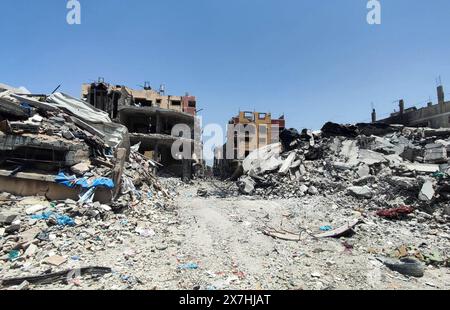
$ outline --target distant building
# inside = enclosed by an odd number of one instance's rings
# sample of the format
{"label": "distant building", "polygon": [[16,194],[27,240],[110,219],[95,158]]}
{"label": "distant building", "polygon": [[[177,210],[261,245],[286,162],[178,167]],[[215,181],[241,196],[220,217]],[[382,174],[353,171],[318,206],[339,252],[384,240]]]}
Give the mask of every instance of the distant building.
{"label": "distant building", "polygon": [[441,85],[437,87],[438,103],[434,104],[430,101],[426,107],[420,108],[413,107],[406,109],[404,100],[399,100],[399,111],[392,113],[387,119],[377,120],[375,109],[372,113],[372,122],[392,124],[399,124],[412,127],[448,128],[450,127],[450,101],[445,101],[445,95],[443,86]]}
{"label": "distant building", "polygon": [[227,142],[222,147],[215,149],[214,171],[215,175],[226,177],[232,176],[238,169],[242,162],[252,151],[273,143],[279,142],[279,135],[281,131],[285,129],[285,121],[284,116],[273,120],[270,113],[252,112],[239,112],[238,116],[232,118],[229,122],[227,132]]}
{"label": "distant building", "polygon": [[[192,172],[192,163],[202,163],[201,132],[196,117],[196,97],[191,95],[179,96],[166,95],[164,85],[157,91],[153,90],[148,83],[138,90],[119,85],[111,85],[100,79],[98,83],[82,84],[82,98],[95,107],[108,113],[113,120],[126,126],[130,133],[130,142],[134,144],[141,143],[140,152],[162,164],[170,172],[188,178]],[[181,140],[179,136],[172,135],[172,129],[179,124],[187,125],[191,132],[190,138],[192,154],[192,161],[181,158],[173,158],[171,150],[174,141]],[[197,138],[195,132],[199,133]]]}

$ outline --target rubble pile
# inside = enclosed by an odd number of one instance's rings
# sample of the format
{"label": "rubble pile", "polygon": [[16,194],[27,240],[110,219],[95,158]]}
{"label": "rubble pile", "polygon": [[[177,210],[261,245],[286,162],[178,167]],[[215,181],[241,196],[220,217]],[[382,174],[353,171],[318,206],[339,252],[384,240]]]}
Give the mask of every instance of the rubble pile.
{"label": "rubble pile", "polygon": [[[0,271],[11,271],[18,279],[3,279],[3,285],[20,282],[25,286],[37,279],[42,282],[67,280],[66,275],[75,269],[83,274],[98,277],[111,272],[110,266],[104,266],[104,262],[96,262],[100,267],[92,266],[90,261],[93,254],[113,248],[123,243],[126,236],[133,235],[144,238],[154,236],[174,220],[172,199],[175,194],[167,190],[156,177],[155,170],[158,164],[138,153],[136,147],[129,147],[129,139],[126,127],[113,123],[105,113],[81,101],[60,93],[47,96],[41,95],[19,94],[13,90],[0,90],[0,215]],[[21,279],[28,276],[41,276],[25,280]]]}
{"label": "rubble pile", "polygon": [[237,183],[241,194],[261,196],[267,198],[291,198],[309,195],[341,195],[357,201],[363,201],[367,207],[376,209],[402,207],[427,208],[438,207],[442,210],[448,210],[450,189],[450,181],[449,176],[450,168],[447,152],[450,148],[450,129],[411,128],[378,124],[359,124],[355,126],[345,126],[328,122],[319,133],[305,130],[301,133],[291,130],[282,134],[280,143],[267,146],[250,154],[243,162],[244,174]]}

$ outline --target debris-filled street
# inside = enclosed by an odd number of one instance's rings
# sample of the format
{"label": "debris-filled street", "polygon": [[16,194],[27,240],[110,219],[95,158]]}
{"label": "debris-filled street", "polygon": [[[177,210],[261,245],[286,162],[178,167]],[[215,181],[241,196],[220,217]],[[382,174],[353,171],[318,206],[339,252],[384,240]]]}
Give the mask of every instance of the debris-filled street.
{"label": "debris-filled street", "polygon": [[413,128],[401,125],[373,124],[342,125],[327,122],[320,131],[282,129],[279,143],[271,144],[249,153],[243,161],[235,179],[191,174],[190,180],[161,173],[161,163],[139,153],[140,144],[130,146],[126,127],[112,122],[106,114],[84,102],[61,93],[37,96],[6,88],[0,95],[2,162],[0,181],[0,258],[1,284],[3,289],[186,289],[209,290],[232,289],[317,289],[449,289],[450,211],[450,168],[448,164],[450,133],[449,129]]}
{"label": "debris-filled street", "polygon": [[[365,202],[348,205],[353,200],[341,195],[316,195],[284,200],[268,200],[234,197],[222,198],[216,187],[207,181],[197,185],[185,186],[172,203],[153,203],[148,200],[123,213],[102,212],[101,218],[76,217],[76,226],[48,226],[45,221],[36,221],[17,209],[15,202],[1,212],[18,212],[23,227],[18,235],[24,243],[33,238],[29,246],[17,246],[16,238],[8,238],[3,247],[2,277],[13,278],[40,275],[50,270],[56,272],[94,266],[112,268],[105,274],[84,275],[66,283],[67,276],[47,284],[28,284],[32,279],[15,284],[38,289],[288,289],[448,289],[450,273],[446,267],[449,241],[448,225],[441,214],[433,216],[418,211],[402,221],[392,221],[380,217],[365,208]],[[423,277],[408,276],[391,270],[378,261],[376,257],[414,257],[425,264]],[[333,228],[347,225],[351,219],[360,219],[354,234],[339,238],[322,238],[317,236]],[[206,198],[196,196],[199,185],[213,195]],[[177,180],[166,180],[169,184]]]}

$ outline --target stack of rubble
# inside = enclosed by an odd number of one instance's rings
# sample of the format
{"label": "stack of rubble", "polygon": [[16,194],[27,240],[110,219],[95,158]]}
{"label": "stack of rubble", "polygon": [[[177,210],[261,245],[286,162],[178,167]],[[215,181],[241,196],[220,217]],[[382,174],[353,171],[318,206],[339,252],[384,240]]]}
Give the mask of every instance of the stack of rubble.
{"label": "stack of rubble", "polygon": [[[158,218],[171,215],[165,213],[171,209],[173,193],[169,193],[155,176],[156,163],[139,154],[134,146],[130,148],[128,133],[124,126],[113,123],[105,113],[81,101],[60,93],[48,96],[24,94],[12,89],[5,89],[0,83],[0,205],[0,270],[17,270],[18,279],[3,284],[19,283],[25,285],[27,281],[48,282],[64,279],[65,269],[84,259],[80,256],[104,250],[121,242],[122,234],[134,234],[145,237],[153,235],[159,229],[155,221],[155,214],[161,213]],[[107,268],[81,269],[81,273],[101,275],[112,271]],[[40,277],[21,281],[20,276],[35,276],[46,272]],[[147,225],[153,219],[153,227]],[[57,273],[49,272],[48,267]]]}
{"label": "stack of rubble", "polygon": [[344,126],[328,122],[319,133],[305,130],[301,134],[292,129],[281,134],[281,143],[267,146],[250,154],[243,163],[244,176],[240,178],[237,184],[241,193],[247,195],[256,195],[268,198],[290,198],[321,194],[327,195],[342,194],[361,200],[368,200],[368,204],[376,208],[385,207],[399,207],[405,205],[419,207],[431,206],[435,201],[447,206],[450,197],[449,162],[447,154],[450,142],[450,129],[409,128],[401,126],[392,126],[381,124],[359,124],[355,126]]}

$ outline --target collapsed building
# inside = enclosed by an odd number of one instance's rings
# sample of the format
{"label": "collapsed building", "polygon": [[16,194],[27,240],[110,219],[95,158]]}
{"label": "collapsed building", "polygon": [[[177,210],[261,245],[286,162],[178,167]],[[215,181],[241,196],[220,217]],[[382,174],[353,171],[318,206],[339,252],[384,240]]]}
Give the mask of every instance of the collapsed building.
{"label": "collapsed building", "polygon": [[227,142],[221,147],[216,149],[213,169],[216,176],[227,177],[236,177],[240,170],[243,160],[253,151],[278,141],[280,133],[285,129],[285,119],[283,115],[277,119],[272,119],[271,113],[251,112],[243,111],[229,121],[227,131]]}
{"label": "collapsed building", "polygon": [[378,210],[381,216],[405,210],[405,206],[409,210],[439,208],[443,212],[448,212],[450,203],[450,161],[448,155],[450,139],[450,129],[414,128],[401,125],[373,124],[340,125],[328,122],[320,131],[313,132],[305,130],[279,142],[254,151],[243,162],[243,175],[237,183],[240,193],[247,195],[258,195],[270,199],[275,197],[284,198],[301,197],[309,195],[328,194],[346,195],[368,201],[368,207]]}
{"label": "collapsed building", "polygon": [[[196,116],[197,110],[197,104],[196,97],[188,94],[184,96],[165,95],[165,88],[162,84],[158,91],[153,90],[147,81],[142,89],[138,90],[120,85],[111,85],[100,79],[97,83],[83,84],[82,89],[82,98],[96,108],[106,112],[112,120],[127,127],[130,134],[131,145],[140,143],[139,152],[161,164],[163,170],[176,175],[181,176],[185,179],[190,179],[192,175],[201,173],[203,165],[200,124]],[[177,142],[190,145],[189,156],[182,156],[183,148],[182,146],[176,154],[172,154],[172,146]],[[184,132],[183,137],[177,128],[181,128]]]}
{"label": "collapsed building", "polygon": [[375,108],[372,112],[372,123],[399,124],[411,127],[447,128],[450,128],[450,101],[445,101],[444,87],[441,85],[437,87],[437,93],[438,103],[434,105],[432,101],[428,102],[427,107],[419,108],[415,107],[405,108],[405,102],[403,99],[399,100],[399,111],[394,112],[387,118],[381,120],[377,120],[376,112]]}
{"label": "collapsed building", "polygon": [[[123,193],[122,181],[126,179],[128,188],[134,188],[134,184],[145,184],[149,187],[160,188],[153,173],[157,164],[150,160],[141,158],[132,151],[127,127],[113,122],[105,112],[95,108],[85,102],[62,93],[55,93],[50,95],[32,94],[22,87],[18,89],[0,84],[0,192],[5,192],[20,196],[42,196],[52,200],[72,199],[81,205],[95,201],[103,203],[111,203]],[[140,177],[147,176],[139,181],[132,175],[141,168]],[[129,171],[124,168],[134,163]]]}

